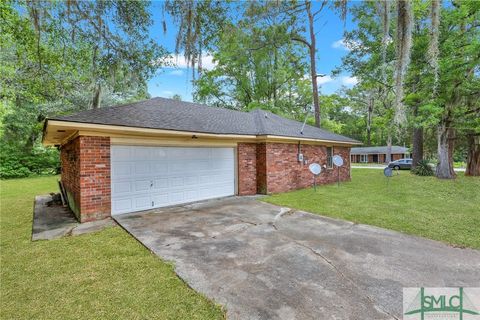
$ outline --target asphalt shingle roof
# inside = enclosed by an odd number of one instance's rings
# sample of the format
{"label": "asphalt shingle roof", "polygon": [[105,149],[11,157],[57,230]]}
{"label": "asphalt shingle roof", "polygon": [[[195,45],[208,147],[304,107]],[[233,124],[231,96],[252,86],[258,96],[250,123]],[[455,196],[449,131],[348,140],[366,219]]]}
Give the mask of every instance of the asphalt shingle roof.
{"label": "asphalt shingle roof", "polygon": [[[351,154],[386,154],[387,152],[387,146],[377,146],[375,147],[359,147],[351,148]],[[400,154],[409,153],[408,148],[399,146],[392,146],[392,154]]]}
{"label": "asphalt shingle roof", "polygon": [[300,131],[303,124],[299,122],[281,117],[270,112],[262,110],[256,110],[249,112],[244,112],[227,109],[211,107],[200,104],[161,98],[155,98],[135,103],[84,111],[70,115],[53,117],[49,119],[74,122],[113,125],[146,128],[220,134],[253,135],[270,135],[290,137],[306,138],[344,142],[359,143],[356,140],[315,127],[306,125],[301,135]]}

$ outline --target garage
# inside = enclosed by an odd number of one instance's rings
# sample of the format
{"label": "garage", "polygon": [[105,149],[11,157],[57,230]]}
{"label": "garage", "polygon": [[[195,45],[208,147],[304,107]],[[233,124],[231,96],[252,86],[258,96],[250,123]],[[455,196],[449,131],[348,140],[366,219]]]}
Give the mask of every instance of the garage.
{"label": "garage", "polygon": [[312,186],[311,174],[304,162],[298,161],[299,150],[309,163],[315,162],[324,165],[332,154],[327,152],[331,148],[346,161],[339,170],[322,170],[321,184],[350,180],[350,147],[360,143],[350,138],[342,136],[258,109],[246,112],[157,97],[148,100],[117,106],[99,108],[47,119],[44,126],[43,144],[60,147],[60,155],[62,176],[61,180],[70,208],[81,222],[100,220],[119,214],[233,195],[245,196],[278,193]]}
{"label": "garage", "polygon": [[111,145],[111,211],[113,215],[156,208],[202,200],[235,195],[235,163],[234,148],[180,147],[163,147],[141,146]]}

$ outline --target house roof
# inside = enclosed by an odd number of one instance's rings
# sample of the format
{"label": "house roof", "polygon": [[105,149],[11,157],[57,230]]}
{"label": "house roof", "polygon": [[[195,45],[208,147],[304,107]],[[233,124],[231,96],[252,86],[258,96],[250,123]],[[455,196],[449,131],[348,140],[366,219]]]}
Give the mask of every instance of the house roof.
{"label": "house roof", "polygon": [[[387,146],[376,146],[374,147],[357,147],[351,148],[351,153],[352,155],[359,154],[386,154],[387,152]],[[392,146],[391,154],[402,154],[409,153],[409,152],[408,148],[399,146]]]}
{"label": "house roof", "polygon": [[71,122],[121,126],[143,128],[181,131],[216,134],[249,135],[261,136],[266,135],[324,140],[347,143],[358,144],[356,140],[315,127],[306,125],[301,134],[302,123],[281,117],[270,112],[256,109],[250,112],[244,112],[228,109],[212,107],[200,104],[163,98],[154,98],[145,101],[84,111],[69,115],[52,117],[47,120],[54,120]]}

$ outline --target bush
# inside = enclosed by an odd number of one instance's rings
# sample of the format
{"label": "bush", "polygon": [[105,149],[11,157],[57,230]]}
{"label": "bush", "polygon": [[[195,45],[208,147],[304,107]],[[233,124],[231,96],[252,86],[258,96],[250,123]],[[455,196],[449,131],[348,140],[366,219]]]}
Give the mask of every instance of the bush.
{"label": "bush", "polygon": [[433,168],[432,167],[430,163],[426,160],[420,160],[415,167],[415,168],[412,169],[411,172],[412,173],[419,176],[433,176],[434,174]]}
{"label": "bush", "polygon": [[21,178],[33,175],[58,174],[59,169],[59,151],[53,148],[45,148],[41,146],[37,146],[29,153],[19,150],[12,146],[5,146],[0,153],[0,178],[4,179],[15,178]]}

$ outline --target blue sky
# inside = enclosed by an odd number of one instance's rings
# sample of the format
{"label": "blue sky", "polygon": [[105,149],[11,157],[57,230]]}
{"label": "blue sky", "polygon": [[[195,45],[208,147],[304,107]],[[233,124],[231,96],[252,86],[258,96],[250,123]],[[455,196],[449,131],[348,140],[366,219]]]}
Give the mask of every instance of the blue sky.
{"label": "blue sky", "polygon": [[[348,52],[342,42],[344,29],[350,30],[354,25],[348,16],[346,23],[340,20],[339,16],[329,8],[324,8],[319,18],[316,22],[315,27],[317,34],[317,72],[327,74],[327,76],[319,79],[321,85],[320,89],[322,93],[327,94],[333,93],[343,86],[352,87],[355,83],[355,79],[346,74],[342,74],[335,78],[331,77],[331,71],[341,64],[341,58]],[[148,91],[152,97],[165,97],[169,98],[178,93],[184,101],[192,101],[191,71],[187,70],[183,57],[179,57],[175,59],[178,66],[174,68],[165,68],[159,69],[156,75],[148,82]],[[151,11],[154,19],[154,23],[150,30],[150,35],[168,50],[174,52],[175,42],[176,27],[170,17],[166,16],[165,20],[167,24],[167,34],[163,33],[162,23],[163,19],[162,12],[162,1],[152,2]],[[204,61],[204,65],[210,62],[207,57]],[[313,2],[314,9],[320,4]]]}

